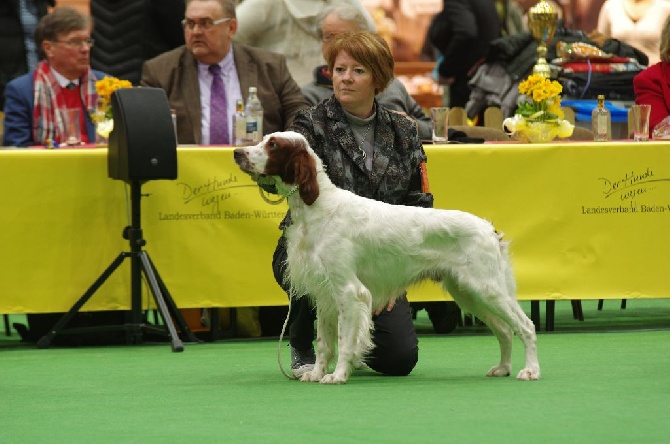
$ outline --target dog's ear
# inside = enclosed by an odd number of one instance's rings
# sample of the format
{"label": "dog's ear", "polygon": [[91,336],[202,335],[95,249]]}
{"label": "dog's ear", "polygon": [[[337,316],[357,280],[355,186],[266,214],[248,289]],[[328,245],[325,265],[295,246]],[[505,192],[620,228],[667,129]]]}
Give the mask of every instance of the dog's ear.
{"label": "dog's ear", "polygon": [[301,198],[306,205],[312,205],[318,197],[319,193],[319,189],[317,180],[316,165],[314,158],[305,150],[299,150],[294,153],[292,159],[295,177],[295,183],[298,185]]}

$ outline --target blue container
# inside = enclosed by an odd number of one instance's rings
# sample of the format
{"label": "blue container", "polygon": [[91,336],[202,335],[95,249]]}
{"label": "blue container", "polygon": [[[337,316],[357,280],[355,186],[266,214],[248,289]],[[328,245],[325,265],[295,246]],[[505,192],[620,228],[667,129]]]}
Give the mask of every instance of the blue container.
{"label": "blue container", "polygon": [[[590,122],[593,109],[597,106],[597,100],[565,100],[561,99],[561,106],[569,106],[575,110],[575,117],[576,121],[581,121]],[[605,101],[605,107],[610,111],[612,123],[616,123],[627,122],[628,109],[620,106],[616,106],[609,102]]]}

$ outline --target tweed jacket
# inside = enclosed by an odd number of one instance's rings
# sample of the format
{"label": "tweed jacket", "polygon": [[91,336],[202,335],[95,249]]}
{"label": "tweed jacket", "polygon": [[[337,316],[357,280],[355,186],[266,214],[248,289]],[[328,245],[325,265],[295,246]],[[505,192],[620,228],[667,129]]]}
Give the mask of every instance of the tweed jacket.
{"label": "tweed jacket", "polygon": [[651,108],[649,125],[650,137],[655,126],[670,115],[670,64],[663,62],[659,62],[642,71],[633,78],[633,84],[636,104],[650,104]]}
{"label": "tweed jacket", "polygon": [[[233,44],[234,58],[243,97],[246,103],[249,86],[257,86],[258,96],[264,109],[264,134],[285,130],[297,112],[308,107],[300,89],[289,73],[284,56],[267,51],[239,44]],[[140,83],[144,86],[158,87],[165,90],[171,107],[175,109],[177,114],[177,136],[180,144],[200,144],[202,128],[200,95],[198,78],[197,63],[185,45],[158,56],[144,63]]]}
{"label": "tweed jacket", "polygon": [[409,118],[390,111],[376,103],[377,112],[375,129],[373,166],[371,170],[366,169],[365,162],[346,117],[343,108],[336,99],[331,98],[314,107],[299,113],[290,129],[304,135],[310,145],[321,159],[332,182],[337,186],[362,196],[393,204],[428,207],[432,207],[433,201],[431,194],[422,192],[420,168],[420,164],[426,161],[426,156],[419,138],[414,122]]}

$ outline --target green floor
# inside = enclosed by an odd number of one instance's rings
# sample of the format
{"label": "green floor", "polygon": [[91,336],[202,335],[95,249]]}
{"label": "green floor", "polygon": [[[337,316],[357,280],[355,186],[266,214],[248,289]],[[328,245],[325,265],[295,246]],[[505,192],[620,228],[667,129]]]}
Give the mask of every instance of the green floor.
{"label": "green floor", "polygon": [[[0,339],[0,397],[5,407],[0,417],[0,443],[155,443],[210,442],[271,443],[446,443],[666,443],[670,426],[667,419],[670,378],[670,300],[645,301],[629,300],[627,310],[619,310],[619,301],[606,301],[603,311],[596,310],[597,301],[584,302],[584,322],[572,319],[569,301],[557,303],[556,332],[538,334],[542,380],[524,383],[510,378],[485,378],[485,371],[498,360],[497,341],[481,326],[461,327],[451,336],[432,335],[427,317],[420,312],[416,322],[420,337],[420,361],[412,375],[402,378],[381,377],[370,371],[356,372],[345,386],[327,386],[289,381],[277,369],[277,339],[233,340],[187,345],[184,353],[172,353],[168,345],[39,349],[19,342],[15,336]],[[523,366],[523,351],[519,340],[515,341],[513,371]],[[282,361],[288,365],[288,347],[282,346]]]}

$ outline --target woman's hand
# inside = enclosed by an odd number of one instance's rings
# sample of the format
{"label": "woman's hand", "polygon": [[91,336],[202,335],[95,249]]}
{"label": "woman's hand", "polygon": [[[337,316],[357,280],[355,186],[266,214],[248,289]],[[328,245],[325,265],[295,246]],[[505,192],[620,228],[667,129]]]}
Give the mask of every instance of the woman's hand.
{"label": "woman's hand", "polygon": [[385,308],[383,307],[377,309],[373,312],[373,316],[379,316],[384,310],[384,309],[388,312],[392,311],[395,305],[396,301],[397,300],[392,300],[394,301],[389,302],[387,306]]}

